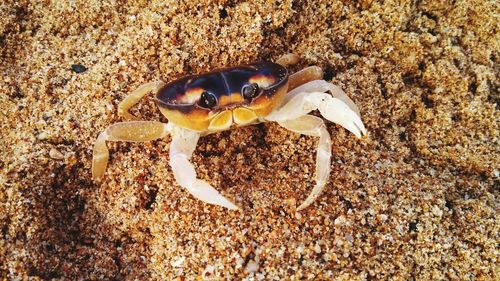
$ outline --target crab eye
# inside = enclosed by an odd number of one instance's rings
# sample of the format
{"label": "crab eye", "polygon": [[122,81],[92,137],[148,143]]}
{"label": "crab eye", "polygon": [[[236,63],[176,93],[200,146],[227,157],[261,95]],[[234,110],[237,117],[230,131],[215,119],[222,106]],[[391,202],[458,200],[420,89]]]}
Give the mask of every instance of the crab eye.
{"label": "crab eye", "polygon": [[215,106],[217,102],[217,100],[215,96],[213,94],[206,91],[203,91],[200,98],[198,102],[198,105],[205,108],[209,108],[209,109]]}
{"label": "crab eye", "polygon": [[242,90],[242,91],[244,98],[249,99],[253,98],[257,96],[259,87],[257,83],[253,83],[251,84],[245,85]]}

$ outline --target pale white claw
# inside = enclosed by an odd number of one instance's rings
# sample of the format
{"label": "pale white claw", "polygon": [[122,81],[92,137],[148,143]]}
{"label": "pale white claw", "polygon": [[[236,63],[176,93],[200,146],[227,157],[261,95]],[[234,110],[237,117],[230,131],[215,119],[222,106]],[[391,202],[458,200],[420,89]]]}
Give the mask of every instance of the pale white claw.
{"label": "pale white claw", "polygon": [[345,93],[342,89],[335,85],[331,83],[324,80],[315,80],[304,84],[294,89],[288,93],[284,101],[287,102],[292,98],[301,93],[308,92],[325,92],[329,91],[333,97],[337,98],[341,100],[359,116],[360,116],[360,112],[357,106]]}
{"label": "pale white claw", "polygon": [[318,108],[321,114],[328,120],[335,123],[340,125],[351,132],[359,138],[361,137],[361,134],[366,134],[366,130],[359,116],[346,104],[342,100],[328,96],[324,97],[324,102],[318,104]]}
{"label": "pale white claw", "polygon": [[[266,120],[279,122],[296,119],[318,108],[323,117],[332,122],[339,124],[354,134],[359,138],[367,133],[366,129],[361,119],[358,107],[354,103],[340,88],[323,80],[314,80],[298,87],[289,92],[284,100],[283,105],[265,117]],[[331,94],[324,92],[329,91]]]}
{"label": "pale white claw", "polygon": [[[342,126],[354,134],[360,139],[361,135],[366,133],[366,130],[360,118],[357,113],[342,100],[331,96],[330,94],[318,92],[312,92],[303,97],[306,104],[312,105],[320,111],[321,115],[325,118],[330,121],[338,124]],[[297,98],[301,96],[298,94]]]}

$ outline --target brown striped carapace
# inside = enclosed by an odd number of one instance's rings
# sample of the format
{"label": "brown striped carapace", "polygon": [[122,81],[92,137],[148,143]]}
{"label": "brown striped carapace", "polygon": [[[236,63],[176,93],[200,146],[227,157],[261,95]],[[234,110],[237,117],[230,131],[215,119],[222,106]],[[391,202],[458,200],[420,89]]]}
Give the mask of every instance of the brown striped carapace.
{"label": "brown striped carapace", "polygon": [[157,91],[156,102],[161,112],[170,120],[183,127],[197,131],[219,131],[224,130],[235,124],[239,126],[249,124],[270,113],[283,99],[287,91],[288,73],[286,68],[282,65],[270,62],[264,62],[241,66],[221,69],[200,75],[187,76],[166,84]]}

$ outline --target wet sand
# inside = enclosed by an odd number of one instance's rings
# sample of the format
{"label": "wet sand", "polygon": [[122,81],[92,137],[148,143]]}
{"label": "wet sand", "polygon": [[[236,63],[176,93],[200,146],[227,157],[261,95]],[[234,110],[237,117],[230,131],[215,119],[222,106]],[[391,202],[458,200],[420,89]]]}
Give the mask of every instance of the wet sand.
{"label": "wet sand", "polygon": [[[98,0],[44,3],[9,0],[0,4],[0,135],[0,279],[67,280],[204,280],[234,279],[397,280],[499,280],[499,270],[499,98],[499,5],[494,1],[461,1],[453,6],[437,1],[420,1],[402,6],[394,1],[359,1],[355,4],[347,1],[215,1],[178,3],[174,1],[115,1],[105,4]],[[93,143],[100,132],[111,123],[123,121],[117,114],[117,104],[139,85],[162,78],[168,81],[187,74],[197,74],[221,67],[261,60],[274,60],[291,51],[303,58],[292,72],[313,64],[325,69],[325,79],[341,87],[358,105],[369,134],[360,141],[340,126],[328,122],[333,154],[330,180],[320,199],[299,214],[294,209],[304,200],[314,184],[315,138],[292,133],[271,122],[202,137],[192,159],[201,177],[243,208],[239,213],[197,201],[174,182],[168,163],[169,138],[148,143],[109,143],[111,159],[103,181],[99,184],[92,183],[90,170]],[[131,111],[143,119],[166,122],[149,95]]]}

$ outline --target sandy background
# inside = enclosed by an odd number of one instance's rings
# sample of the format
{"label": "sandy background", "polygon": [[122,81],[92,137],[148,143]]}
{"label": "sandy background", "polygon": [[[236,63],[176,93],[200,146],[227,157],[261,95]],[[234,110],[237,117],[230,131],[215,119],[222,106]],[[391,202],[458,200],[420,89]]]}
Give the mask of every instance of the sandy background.
{"label": "sandy background", "polygon": [[[499,256],[499,69],[499,5],[497,1],[431,1],[402,4],[397,1],[263,1],[183,1],[98,1],[6,1],[0,3],[0,170],[0,279],[121,280],[218,279],[227,278],[270,279],[423,280],[498,280],[500,275]],[[102,185],[93,184],[90,172],[92,144],[100,131],[113,122],[118,122],[117,104],[130,92],[143,83],[161,78],[167,80],[220,67],[261,60],[272,60],[287,52],[295,52],[304,59],[293,71],[309,65],[320,65],[325,71],[325,78],[339,85],[359,106],[370,135],[359,141],[338,125],[327,124],[333,139],[332,175],[324,194],[312,205],[298,215],[294,210],[312,189],[316,139],[291,133],[271,123],[247,127],[201,138],[193,160],[201,176],[244,208],[240,213],[201,203],[175,184],[168,163],[169,138],[144,144],[110,143],[111,161]],[[132,111],[145,119],[165,121],[149,96]]]}

